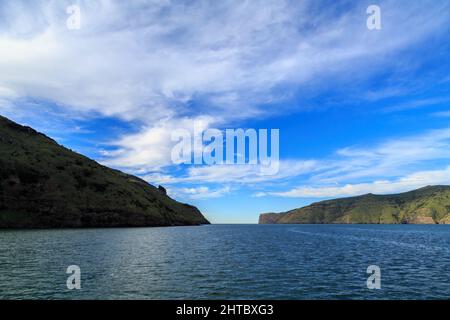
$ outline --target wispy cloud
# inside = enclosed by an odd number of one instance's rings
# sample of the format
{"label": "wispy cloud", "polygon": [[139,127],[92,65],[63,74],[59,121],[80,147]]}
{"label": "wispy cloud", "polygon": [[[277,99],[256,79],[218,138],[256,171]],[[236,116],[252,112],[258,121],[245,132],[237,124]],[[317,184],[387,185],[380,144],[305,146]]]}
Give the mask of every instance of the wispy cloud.
{"label": "wispy cloud", "polygon": [[294,188],[288,191],[278,192],[260,192],[255,194],[256,197],[271,196],[298,198],[322,198],[339,197],[360,195],[369,193],[382,194],[386,194],[407,191],[429,185],[450,184],[450,166],[441,170],[432,170],[416,172],[397,179],[389,180],[379,180],[368,183],[363,183],[347,184],[339,186],[333,186],[311,187],[305,186]]}
{"label": "wispy cloud", "polygon": [[393,177],[408,173],[416,166],[420,166],[431,161],[446,160],[450,160],[450,129],[442,129],[438,130],[434,130],[421,134],[406,137],[392,138],[368,148],[354,147],[349,147],[337,150],[336,157],[327,160],[333,163],[334,168],[321,172],[310,179],[317,182],[339,183],[353,179],[385,177]]}
{"label": "wispy cloud", "polygon": [[206,186],[200,186],[202,187],[180,188],[171,188],[167,191],[172,195],[178,197],[182,196],[183,197],[187,197],[191,199],[201,200],[217,198],[227,195],[231,192],[231,187],[227,186],[220,188],[212,189]]}
{"label": "wispy cloud", "polygon": [[[181,119],[195,119],[201,116],[211,117],[214,123],[230,123],[253,117],[283,112],[282,107],[272,108],[272,104],[291,96],[300,85],[315,83],[315,90],[320,90],[321,84],[369,77],[371,73],[393,60],[389,56],[431,35],[446,31],[449,17],[448,3],[380,1],[383,11],[383,30],[375,33],[368,31],[365,25],[365,3],[347,5],[320,3],[316,1],[239,1],[203,2],[141,1],[131,4],[125,1],[93,1],[81,1],[82,26],[80,30],[72,31],[66,28],[66,8],[70,1],[20,1],[2,2],[0,13],[0,103],[20,97],[30,97],[54,102],[58,107],[80,113],[114,117],[141,123],[142,129],[118,140],[118,151],[110,162],[122,166],[144,164],[155,168],[166,165],[168,131]],[[152,132],[152,142],[148,144],[139,142],[149,137]],[[405,20],[404,16],[414,16],[414,23]],[[153,148],[160,156],[142,148]]]}
{"label": "wispy cloud", "polygon": [[450,163],[450,129],[443,129],[426,132],[420,135],[393,139],[368,148],[350,147],[338,150],[335,155],[325,159],[318,160],[314,163],[320,164],[307,178],[296,184],[300,187],[295,187],[285,191],[258,192],[254,195],[260,197],[268,195],[286,197],[329,197],[355,195],[365,193],[385,193],[402,191],[431,184],[450,184],[450,167],[437,170],[427,170],[423,169],[430,165],[439,167],[439,163],[446,164]]}
{"label": "wispy cloud", "polygon": [[150,174],[143,177],[151,183],[164,183],[168,184],[181,183],[211,183],[216,184],[231,183],[234,185],[244,185],[255,184],[263,182],[269,183],[313,173],[320,168],[323,169],[325,165],[311,160],[285,160],[280,162],[280,167],[277,174],[264,174],[264,170],[261,170],[260,165],[224,165],[194,166],[188,168],[186,174],[176,176],[166,175],[159,173]]}
{"label": "wispy cloud", "polygon": [[433,116],[440,117],[450,117],[450,111],[440,111],[442,112],[438,112],[432,113]]}
{"label": "wispy cloud", "polygon": [[[292,108],[304,108],[301,97],[294,103],[290,100],[302,90],[318,94],[332,87],[356,86],[382,71],[394,68],[397,75],[412,67],[407,61],[402,64],[397,55],[428,39],[449,32],[450,3],[445,1],[377,1],[382,8],[383,29],[376,33],[366,29],[366,7],[372,2],[287,1],[218,1],[203,2],[181,1],[141,1],[135,2],[102,0],[80,1],[82,20],[81,30],[66,29],[66,8],[73,1],[3,1],[0,5],[0,112],[17,116],[22,113],[27,122],[45,123],[59,119],[110,117],[134,124],[134,130],[110,138],[102,160],[105,164],[141,174],[152,183],[193,185],[176,191],[191,198],[219,197],[228,193],[236,186],[250,185],[261,191],[261,181],[267,189],[275,184],[279,188],[294,180],[299,187],[283,191],[262,191],[267,195],[343,195],[366,192],[397,190],[412,184],[413,176],[427,173],[431,177],[445,176],[445,172],[424,170],[430,162],[450,160],[450,129],[436,130],[417,136],[392,139],[370,147],[350,146],[321,159],[294,159],[281,161],[279,174],[272,176],[262,175],[259,166],[214,166],[174,168],[170,156],[172,146],[171,133],[176,129],[190,129],[194,122],[201,122],[204,128],[234,126],[246,120],[287,113]],[[405,84],[381,89],[373,88],[360,97],[372,102],[403,95],[407,92]],[[400,103],[385,109],[385,113],[449,103],[449,99],[443,96]],[[448,116],[445,111],[435,116]]]}
{"label": "wispy cloud", "polygon": [[[244,188],[254,191],[254,196],[311,197],[325,197],[354,195],[364,193],[385,193],[401,191],[423,186],[429,184],[450,183],[447,173],[449,169],[427,170],[429,166],[444,166],[450,162],[450,129],[441,129],[426,132],[418,135],[402,137],[387,140],[366,148],[354,146],[340,149],[327,157],[319,159],[281,161],[279,173],[275,175],[264,175],[258,166],[246,165],[231,165],[197,166],[188,167],[185,173],[176,175],[157,173],[143,175],[148,182],[170,185],[187,183],[197,185],[207,184],[213,186],[226,184],[238,188]],[[270,189],[279,189],[291,185],[301,185],[285,191],[270,191]]]}
{"label": "wispy cloud", "polygon": [[434,106],[439,105],[448,105],[450,102],[450,97],[441,97],[437,98],[421,99],[408,102],[403,102],[400,104],[388,107],[384,107],[382,111],[386,113],[403,111]]}
{"label": "wispy cloud", "polygon": [[146,171],[158,170],[162,167],[174,165],[171,158],[171,151],[176,142],[173,142],[171,135],[174,130],[183,129],[193,133],[194,125],[199,130],[206,130],[214,121],[211,117],[205,116],[199,116],[194,118],[189,118],[169,119],[164,121],[160,121],[152,125],[147,125],[141,128],[135,133],[125,135],[109,143],[109,147],[117,148],[113,151],[109,151],[104,154],[103,164],[117,167],[121,167],[128,170],[145,172]]}

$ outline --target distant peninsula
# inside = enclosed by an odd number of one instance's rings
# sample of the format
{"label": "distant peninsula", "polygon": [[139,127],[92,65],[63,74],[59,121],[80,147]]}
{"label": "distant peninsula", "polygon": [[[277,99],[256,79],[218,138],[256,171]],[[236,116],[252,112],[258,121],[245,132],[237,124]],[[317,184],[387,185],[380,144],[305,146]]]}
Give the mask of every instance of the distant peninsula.
{"label": "distant peninsula", "polygon": [[265,213],[260,215],[259,220],[259,224],[450,224],[450,186],[429,186],[419,189],[399,194],[383,195],[379,195],[369,194],[353,197],[322,201],[312,204],[308,206],[281,213]]}
{"label": "distant peninsula", "polygon": [[63,228],[86,227],[136,227],[197,225],[210,224],[196,207],[175,201],[169,197],[163,187],[156,188],[140,178],[101,165],[93,160],[67,149],[48,137],[29,127],[22,126],[0,115],[0,228]]}

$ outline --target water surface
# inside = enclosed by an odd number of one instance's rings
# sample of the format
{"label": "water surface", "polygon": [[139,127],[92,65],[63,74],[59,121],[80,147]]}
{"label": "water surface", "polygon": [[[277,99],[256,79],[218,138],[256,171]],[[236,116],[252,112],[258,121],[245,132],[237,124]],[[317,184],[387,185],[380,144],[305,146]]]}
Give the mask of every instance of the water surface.
{"label": "water surface", "polygon": [[[0,231],[0,298],[13,299],[23,298],[30,299],[446,299],[450,298],[450,226],[436,225],[213,225],[196,227],[48,230],[32,230]],[[81,267],[82,290],[68,290],[66,286],[66,270],[69,265],[77,265]],[[366,285],[368,265],[378,265],[381,269],[381,290],[369,290]]]}

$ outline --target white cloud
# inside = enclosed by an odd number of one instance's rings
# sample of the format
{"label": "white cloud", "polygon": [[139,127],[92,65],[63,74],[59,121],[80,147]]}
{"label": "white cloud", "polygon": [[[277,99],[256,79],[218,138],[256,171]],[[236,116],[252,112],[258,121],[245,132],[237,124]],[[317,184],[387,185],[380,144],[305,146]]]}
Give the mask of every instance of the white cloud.
{"label": "white cloud", "polygon": [[[385,192],[403,190],[417,186],[446,182],[446,178],[442,181],[436,178],[434,171],[427,171],[429,167],[446,166],[450,160],[450,128],[430,131],[417,135],[392,139],[376,144],[369,148],[355,147],[340,148],[336,153],[322,159],[300,160],[286,160],[280,161],[280,171],[275,175],[263,175],[258,165],[233,165],[189,166],[184,174],[173,175],[156,172],[143,176],[148,182],[155,184],[175,184],[179,183],[200,184],[229,184],[236,187],[244,185],[254,190],[261,190],[256,196],[274,195],[287,196],[307,195],[311,197],[327,195],[343,195],[383,191]],[[276,192],[263,190],[278,188],[294,184],[302,186],[288,191]],[[419,179],[413,173],[428,173],[433,180]]]}
{"label": "white cloud", "polygon": [[387,113],[391,112],[395,112],[414,109],[434,106],[439,105],[448,105],[450,102],[450,98],[448,97],[439,97],[437,98],[421,99],[402,103],[398,105],[387,107],[382,110],[383,112]]}
{"label": "white cloud", "polygon": [[157,170],[164,166],[172,166],[171,152],[173,147],[177,142],[172,141],[172,133],[178,129],[183,129],[193,133],[194,123],[198,130],[206,130],[214,120],[206,116],[200,116],[195,118],[185,118],[164,120],[152,125],[144,127],[136,133],[132,134],[128,134],[114,141],[110,142],[110,146],[116,147],[116,150],[104,152],[105,159],[101,162],[106,165],[125,168],[129,170],[140,171],[146,171]]}
{"label": "white cloud", "polygon": [[450,110],[448,111],[446,111],[436,112],[432,114],[433,116],[442,117],[450,117]]}
{"label": "white cloud", "polygon": [[[169,160],[172,145],[169,136],[174,129],[188,127],[195,119],[208,117],[207,125],[227,124],[249,118],[284,111],[270,107],[272,102],[281,102],[292,94],[291,89],[313,84],[316,91],[325,82],[334,84],[367,77],[379,67],[387,68],[395,53],[447,29],[450,13],[447,3],[431,1],[414,2],[380,1],[383,17],[383,30],[371,33],[365,26],[365,3],[344,8],[315,1],[246,1],[196,2],[148,1],[130,2],[120,1],[80,1],[82,20],[81,29],[75,31],[66,29],[66,8],[73,1],[13,1],[0,3],[0,105],[14,107],[18,113],[21,107],[15,100],[28,97],[54,102],[60,108],[87,115],[91,114],[116,117],[140,123],[141,130],[113,140],[111,144],[118,148],[104,159],[105,164],[139,171],[156,170],[172,164]],[[187,178],[191,180],[256,182],[271,179],[257,176],[255,168],[246,167],[218,168],[191,168]],[[360,169],[359,176],[369,169],[354,158],[350,166]],[[349,170],[342,163],[337,166],[336,174],[347,171],[355,176],[359,170]],[[292,173],[281,173],[280,178],[302,173],[301,160],[299,169],[293,168]],[[385,163],[408,163],[391,154]],[[405,154],[411,155],[411,150],[404,145]],[[431,150],[417,149],[423,151],[431,157]],[[324,174],[334,178],[331,170]],[[373,154],[374,161],[382,154]],[[382,163],[376,168],[384,171]]]}
{"label": "white cloud", "polygon": [[[388,193],[404,191],[432,184],[450,184],[450,128],[431,131],[418,135],[393,139],[377,144],[369,148],[348,147],[338,150],[334,156],[320,160],[316,160],[315,170],[301,183],[297,182],[299,186],[286,191],[269,191],[257,192],[253,196],[262,197],[267,195],[286,197],[331,197],[348,196],[369,193]],[[430,163],[432,167],[447,167],[441,170],[428,170]]]}
{"label": "white cloud", "polygon": [[205,186],[200,186],[202,187],[184,188],[174,189],[170,188],[169,194],[176,196],[187,196],[192,199],[201,200],[209,199],[214,198],[218,198],[230,193],[231,191],[231,187],[227,186],[220,188],[215,189],[211,189]]}
{"label": "white cloud", "polygon": [[340,197],[360,195],[370,193],[381,194],[385,194],[408,191],[429,185],[450,184],[450,165],[444,169],[440,170],[432,170],[416,172],[401,178],[392,180],[384,180],[367,183],[363,183],[347,184],[339,186],[333,186],[311,187],[304,186],[295,188],[288,191],[280,192],[262,192],[254,194],[258,197],[269,196],[273,196],[297,198],[321,198]]}
{"label": "white cloud", "polygon": [[[66,8],[72,1],[24,1],[2,2],[0,6],[0,96],[5,94],[53,101],[62,108],[141,122],[145,127],[140,138],[134,132],[129,139],[144,139],[152,129],[159,134],[160,127],[172,126],[163,122],[207,115],[223,123],[282,111],[267,106],[290,96],[290,87],[315,82],[321,85],[326,77],[329,82],[368,76],[378,66],[387,67],[382,63],[391,61],[388,55],[446,29],[450,10],[446,10],[447,3],[427,5],[427,1],[417,3],[390,1],[380,1],[383,11],[383,29],[379,32],[369,32],[365,26],[366,13],[363,3],[344,8],[315,1],[292,2],[288,1],[209,2],[135,1],[80,1],[82,20],[81,29],[75,31],[66,29]],[[147,152],[139,151],[142,162],[146,156],[151,164],[158,160]],[[122,149],[122,165],[126,166],[126,149]],[[413,23],[404,16],[414,17]],[[193,100],[202,102],[192,105]]]}
{"label": "white cloud", "polygon": [[280,167],[278,173],[273,175],[264,174],[264,170],[260,169],[260,165],[251,165],[247,164],[243,165],[229,165],[193,166],[187,169],[187,175],[181,175],[176,177],[157,173],[147,175],[143,178],[152,183],[163,183],[167,184],[180,183],[232,183],[237,185],[241,184],[257,184],[263,182],[268,183],[299,176],[313,173],[319,168],[323,168],[323,164],[310,160],[285,160],[280,162]]}
{"label": "white cloud", "polygon": [[433,130],[422,134],[406,137],[392,139],[375,145],[369,148],[349,147],[338,150],[335,157],[323,161],[329,164],[333,168],[324,170],[311,178],[311,182],[322,183],[342,183],[346,181],[370,177],[374,178],[381,177],[394,177],[404,175],[421,166],[428,162],[435,161],[450,161],[450,129],[445,129]]}

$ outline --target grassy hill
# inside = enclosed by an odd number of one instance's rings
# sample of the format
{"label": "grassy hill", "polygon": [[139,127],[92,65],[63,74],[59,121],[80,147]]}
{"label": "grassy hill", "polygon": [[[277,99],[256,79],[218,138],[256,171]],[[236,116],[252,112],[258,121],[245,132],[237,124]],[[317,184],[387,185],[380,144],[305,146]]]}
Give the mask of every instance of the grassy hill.
{"label": "grassy hill", "polygon": [[408,192],[398,194],[386,195],[378,195],[370,194],[354,197],[323,201],[315,203],[305,207],[282,213],[269,213],[260,215],[259,224],[324,224],[333,223],[356,224],[398,224],[402,223],[409,224],[450,224],[450,186],[429,186],[423,188]]}
{"label": "grassy hill", "polygon": [[63,227],[102,227],[194,225],[209,223],[195,207],[175,201],[166,195],[163,188],[156,188],[139,178],[105,167],[90,159],[59,145],[53,140],[31,128],[22,126],[0,116],[0,228],[40,228]]}

